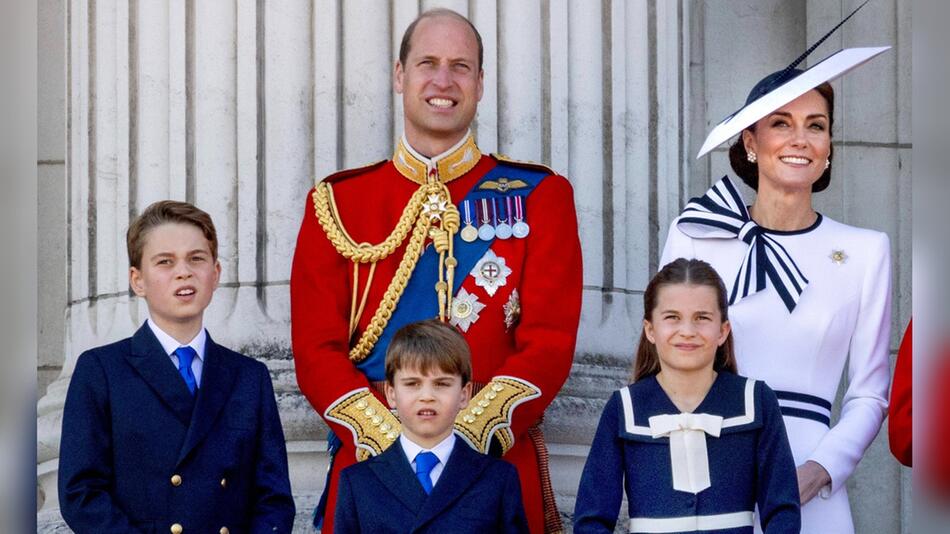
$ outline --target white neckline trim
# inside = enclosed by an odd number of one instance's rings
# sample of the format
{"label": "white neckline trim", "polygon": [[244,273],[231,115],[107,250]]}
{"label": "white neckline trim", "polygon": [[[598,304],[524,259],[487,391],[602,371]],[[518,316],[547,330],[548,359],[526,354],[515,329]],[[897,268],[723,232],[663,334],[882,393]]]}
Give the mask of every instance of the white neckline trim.
{"label": "white neckline trim", "polygon": [[[744,425],[753,422],[755,417],[754,396],[755,379],[747,378],[744,394],[745,413],[742,415],[723,419],[722,428]],[[634,411],[629,386],[619,389],[624,415],[625,431],[631,434],[648,436],[652,437],[652,433],[649,426],[635,425]]]}

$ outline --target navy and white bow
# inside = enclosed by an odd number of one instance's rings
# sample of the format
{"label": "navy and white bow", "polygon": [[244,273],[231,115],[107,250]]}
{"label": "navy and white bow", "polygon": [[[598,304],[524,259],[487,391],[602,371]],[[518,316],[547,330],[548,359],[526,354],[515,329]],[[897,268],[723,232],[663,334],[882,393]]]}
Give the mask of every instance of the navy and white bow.
{"label": "navy and white bow", "polygon": [[753,221],[737,188],[728,177],[726,175],[702,196],[691,199],[687,204],[677,222],[678,229],[692,238],[738,238],[749,245],[728,298],[731,306],[745,297],[765,289],[768,278],[791,314],[809,282],[783,246]]}

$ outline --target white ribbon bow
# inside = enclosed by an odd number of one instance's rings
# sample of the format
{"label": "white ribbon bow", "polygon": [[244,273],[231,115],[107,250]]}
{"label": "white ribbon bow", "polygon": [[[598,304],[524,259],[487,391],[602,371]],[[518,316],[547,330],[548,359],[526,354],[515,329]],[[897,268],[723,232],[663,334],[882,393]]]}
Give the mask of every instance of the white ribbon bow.
{"label": "white ribbon bow", "polygon": [[657,415],[649,418],[649,424],[653,439],[669,436],[673,484],[675,490],[689,492],[695,494],[711,486],[706,439],[706,434],[719,437],[723,420],[721,416],[706,414],[680,413],[681,414]]}

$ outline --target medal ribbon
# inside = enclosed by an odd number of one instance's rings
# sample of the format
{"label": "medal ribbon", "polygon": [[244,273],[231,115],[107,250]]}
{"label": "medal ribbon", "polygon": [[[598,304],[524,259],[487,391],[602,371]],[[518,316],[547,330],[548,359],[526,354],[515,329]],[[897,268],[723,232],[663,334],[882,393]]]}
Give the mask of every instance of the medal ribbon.
{"label": "medal ribbon", "polygon": [[514,207],[515,211],[514,216],[515,221],[521,222],[524,218],[523,211],[522,197],[519,195],[514,196]]}
{"label": "medal ribbon", "polygon": [[465,219],[464,221],[466,225],[471,226],[472,224],[471,209],[469,200],[463,200],[462,203],[464,214]]}

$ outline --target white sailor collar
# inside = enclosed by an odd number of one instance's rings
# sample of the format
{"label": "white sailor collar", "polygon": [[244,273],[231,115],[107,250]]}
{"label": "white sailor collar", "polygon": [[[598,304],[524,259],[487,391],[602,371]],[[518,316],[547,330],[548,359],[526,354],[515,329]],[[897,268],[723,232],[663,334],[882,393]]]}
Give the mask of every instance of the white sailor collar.
{"label": "white sailor collar", "polygon": [[[721,434],[740,432],[756,429],[762,426],[761,410],[756,409],[757,381],[730,373],[721,371],[704,399],[692,413],[719,416],[723,417]],[[640,380],[618,391],[620,409],[619,434],[621,438],[649,442],[669,439],[664,437],[653,438],[649,421],[649,417],[657,415],[680,414],[680,410],[674,405],[657,381],[655,375]]]}

